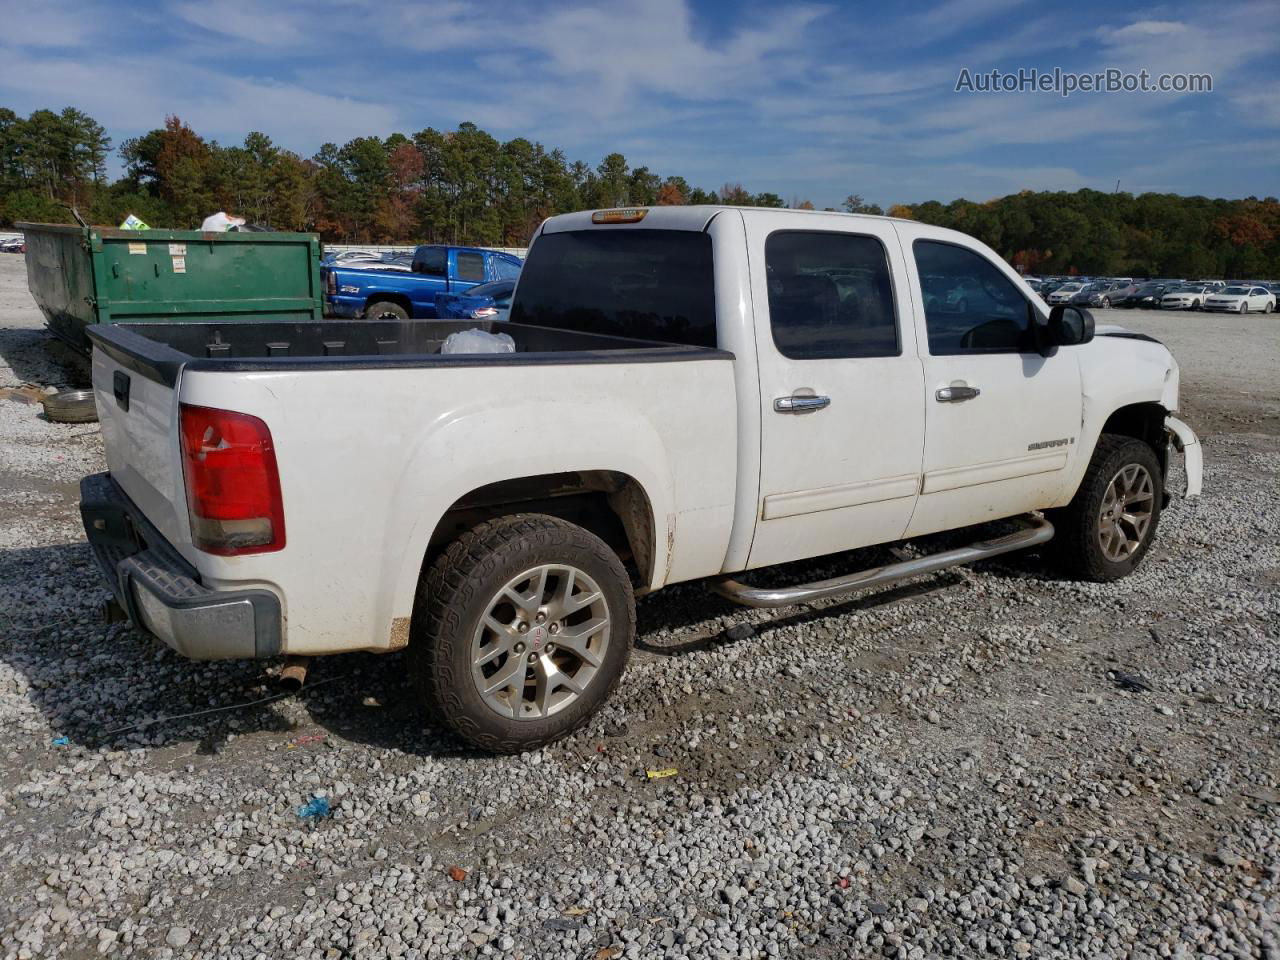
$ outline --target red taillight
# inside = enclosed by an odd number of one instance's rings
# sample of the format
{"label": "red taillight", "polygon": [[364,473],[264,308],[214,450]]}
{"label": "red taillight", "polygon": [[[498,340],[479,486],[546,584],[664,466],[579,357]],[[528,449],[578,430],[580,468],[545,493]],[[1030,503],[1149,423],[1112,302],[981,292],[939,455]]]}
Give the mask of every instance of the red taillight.
{"label": "red taillight", "polygon": [[336,275],[333,269],[330,268],[325,271],[325,282],[327,293],[331,295],[336,295],[337,289]]}
{"label": "red taillight", "polygon": [[276,551],[286,546],[283,507],[277,464],[270,432],[265,422],[248,414],[181,404],[181,442],[186,490],[193,544],[203,551],[220,555],[238,555]]}
{"label": "red taillight", "polygon": [[495,307],[481,307],[473,310],[470,316],[474,319],[482,319],[488,317],[496,316],[498,312]]}

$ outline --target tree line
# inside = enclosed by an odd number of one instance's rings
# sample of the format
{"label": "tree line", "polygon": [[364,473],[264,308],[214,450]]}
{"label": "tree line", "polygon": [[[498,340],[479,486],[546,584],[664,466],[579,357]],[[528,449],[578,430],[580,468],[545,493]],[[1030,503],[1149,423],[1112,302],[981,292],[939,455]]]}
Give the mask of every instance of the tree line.
{"label": "tree line", "polygon": [[[226,210],[273,229],[315,231],[331,242],[368,243],[442,242],[523,247],[544,217],[573,210],[630,205],[724,204],[814,209],[810,201],[769,192],[752,194],[733,181],[713,190],[690,185],[683,177],[631,166],[621,153],[610,153],[594,166],[522,137],[503,142],[468,122],[449,132],[428,128],[414,134],[355,138],[344,144],[326,143],[309,159],[279,147],[263,132],[250,132],[239,146],[204,139],[177,116],[167,117],[164,126],[119,144],[123,175],[111,182],[105,173],[113,144],[102,125],[77,109],[37,110],[26,118],[0,106],[0,225],[19,221],[72,222],[71,206],[90,222],[116,225],[131,212],[154,227],[195,228],[208,213]],[[1274,197],[1237,200],[1082,190],[1071,193],[1026,191],[981,203],[965,200],[892,205],[888,214],[970,232],[1025,272],[1165,276],[1280,277],[1280,203]],[[882,214],[881,207],[851,193],[840,207],[850,212]]]}

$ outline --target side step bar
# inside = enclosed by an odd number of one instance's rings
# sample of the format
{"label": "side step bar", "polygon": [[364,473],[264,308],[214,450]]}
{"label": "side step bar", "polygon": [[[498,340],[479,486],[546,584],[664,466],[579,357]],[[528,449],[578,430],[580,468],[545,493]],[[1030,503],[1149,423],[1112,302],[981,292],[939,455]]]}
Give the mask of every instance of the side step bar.
{"label": "side step bar", "polygon": [[1054,528],[1050,522],[1037,514],[1017,518],[1027,525],[1023,529],[1004,536],[932,555],[874,568],[845,576],[812,583],[774,589],[748,586],[727,577],[712,581],[709,586],[715,593],[744,606],[759,608],[774,608],[820,600],[861,590],[879,587],[955,566],[1043,544],[1054,536]]}

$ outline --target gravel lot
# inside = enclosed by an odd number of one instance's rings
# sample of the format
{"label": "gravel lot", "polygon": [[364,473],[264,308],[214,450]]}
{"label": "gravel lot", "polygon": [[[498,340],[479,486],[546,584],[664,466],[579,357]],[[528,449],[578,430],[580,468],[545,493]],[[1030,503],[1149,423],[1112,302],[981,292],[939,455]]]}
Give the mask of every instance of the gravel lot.
{"label": "gravel lot", "polygon": [[[304,694],[236,708],[275,694],[270,669],[254,663],[191,664],[125,627],[98,624],[103,592],[78,526],[76,481],[104,465],[96,427],[48,424],[25,387],[74,383],[84,372],[48,346],[18,256],[0,256],[0,756],[0,860],[9,896],[0,899],[0,956],[613,958],[618,957],[1280,957],[1280,328],[1277,318],[1123,313],[1103,316],[1166,339],[1181,360],[1187,415],[1206,441],[1206,497],[1168,509],[1154,551],[1139,574],[1109,587],[1062,581],[1035,555],[1016,555],[847,601],[774,612],[739,610],[689,584],[642,601],[640,647],[617,697],[599,720],[565,743],[519,758],[476,756],[417,716],[399,657],[351,656],[316,662]],[[785,575],[807,580],[878,559],[865,555],[791,566]],[[332,816],[306,821],[296,811],[314,795],[328,800]],[[1107,673],[1141,674],[1154,690],[1126,692]]]}

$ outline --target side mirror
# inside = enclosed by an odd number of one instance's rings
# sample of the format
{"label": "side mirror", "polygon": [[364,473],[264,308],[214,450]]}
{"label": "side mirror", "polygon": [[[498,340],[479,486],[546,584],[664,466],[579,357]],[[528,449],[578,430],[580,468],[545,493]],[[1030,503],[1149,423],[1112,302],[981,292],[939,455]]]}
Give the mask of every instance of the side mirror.
{"label": "side mirror", "polygon": [[1095,323],[1090,311],[1081,307],[1065,304],[1058,304],[1051,309],[1048,320],[1046,343],[1047,347],[1083,345],[1094,338]]}

